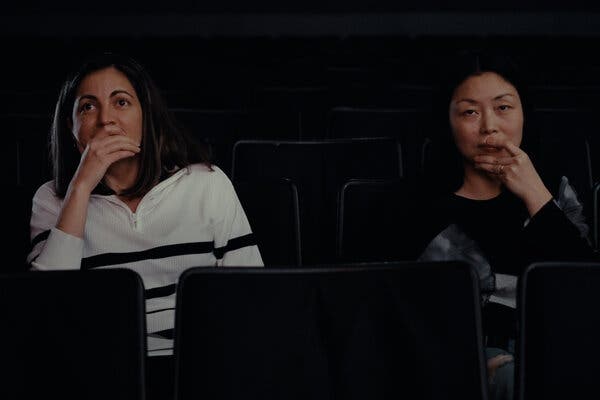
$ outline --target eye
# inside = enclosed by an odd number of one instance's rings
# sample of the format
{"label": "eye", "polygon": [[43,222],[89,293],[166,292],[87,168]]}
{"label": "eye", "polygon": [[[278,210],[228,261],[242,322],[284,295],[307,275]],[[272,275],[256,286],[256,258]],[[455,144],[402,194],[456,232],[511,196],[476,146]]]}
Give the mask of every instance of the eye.
{"label": "eye", "polygon": [[81,104],[79,108],[79,113],[86,113],[93,110],[94,109],[94,105],[90,102],[86,102],[82,104]]}
{"label": "eye", "polygon": [[512,106],[506,104],[498,106],[498,109],[501,111],[509,111],[507,110],[512,109]]}
{"label": "eye", "polygon": [[463,111],[460,113],[464,116],[473,116],[477,114],[477,111],[473,109],[468,109]]}
{"label": "eye", "polygon": [[131,103],[126,99],[124,98],[121,98],[117,99],[117,105],[122,108],[127,106]]}

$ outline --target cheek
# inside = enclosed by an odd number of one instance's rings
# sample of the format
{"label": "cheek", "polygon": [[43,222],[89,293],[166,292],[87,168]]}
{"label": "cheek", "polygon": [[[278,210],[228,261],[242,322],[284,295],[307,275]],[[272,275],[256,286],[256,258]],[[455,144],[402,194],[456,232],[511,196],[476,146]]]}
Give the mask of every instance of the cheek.
{"label": "cheek", "polygon": [[139,111],[131,115],[128,122],[129,128],[129,130],[133,136],[138,137],[136,138],[141,139],[142,135],[143,127],[143,116],[141,110],[139,110]]}
{"label": "cheek", "polygon": [[517,146],[521,145],[523,134],[523,123],[520,119],[509,124],[505,130],[506,135],[508,136],[511,142]]}
{"label": "cheek", "polygon": [[85,119],[76,119],[73,123],[71,130],[72,134],[76,141],[78,145],[80,152],[84,149],[91,136],[91,131]]}
{"label": "cheek", "polygon": [[475,144],[476,144],[477,133],[476,129],[473,128],[472,124],[464,123],[452,123],[451,125],[454,141],[458,149],[464,154],[464,152]]}

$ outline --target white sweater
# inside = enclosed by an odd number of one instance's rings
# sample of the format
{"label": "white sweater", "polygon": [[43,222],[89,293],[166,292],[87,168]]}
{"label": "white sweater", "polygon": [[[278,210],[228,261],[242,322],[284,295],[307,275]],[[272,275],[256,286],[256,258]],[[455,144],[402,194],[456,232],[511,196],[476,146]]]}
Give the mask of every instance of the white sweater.
{"label": "white sweater", "polygon": [[199,266],[263,266],[262,259],[253,237],[248,221],[232,185],[227,176],[215,165],[212,170],[203,165],[197,164],[183,169],[157,185],[143,197],[135,213],[114,195],[92,195],[88,207],[84,238],[80,239],[55,228],[63,201],[56,195],[52,181],[40,186],[33,199],[31,226],[32,250],[28,257],[33,269],[46,270],[120,267],[134,270],[142,277],[146,291],[146,306],[149,355],[172,354],[176,284],[181,273],[188,268]]}

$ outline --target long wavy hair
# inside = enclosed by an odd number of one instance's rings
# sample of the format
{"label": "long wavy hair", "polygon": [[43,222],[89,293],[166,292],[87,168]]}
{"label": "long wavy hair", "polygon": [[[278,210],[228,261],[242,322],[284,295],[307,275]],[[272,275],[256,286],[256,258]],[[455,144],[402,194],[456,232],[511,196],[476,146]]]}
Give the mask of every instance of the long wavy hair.
{"label": "long wavy hair", "polygon": [[[134,185],[120,194],[129,197],[141,197],[158,183],[168,177],[175,171],[194,163],[205,163],[210,167],[211,157],[209,148],[194,140],[176,121],[169,110],[159,90],[143,66],[132,58],[112,53],[103,53],[87,59],[63,84],[57,101],[50,133],[50,149],[55,189],[58,196],[64,198],[82,156],[77,148],[75,139],[70,127],[72,123],[72,112],[78,88],[84,78],[95,71],[113,67],[124,74],[134,87],[142,109],[142,145],[140,154],[140,171]],[[113,192],[100,183],[94,193],[109,194]]]}

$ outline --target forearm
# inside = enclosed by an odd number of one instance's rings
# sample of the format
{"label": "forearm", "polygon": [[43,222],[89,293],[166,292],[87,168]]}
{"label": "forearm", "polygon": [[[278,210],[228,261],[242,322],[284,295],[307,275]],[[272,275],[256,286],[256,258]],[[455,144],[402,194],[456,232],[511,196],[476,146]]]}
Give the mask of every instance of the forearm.
{"label": "forearm", "polygon": [[90,191],[78,185],[71,185],[68,190],[60,213],[57,221],[56,228],[68,234],[82,239],[83,237],[87,215],[87,211],[91,193]]}
{"label": "forearm", "polygon": [[553,200],[547,202],[530,221],[525,230],[526,235],[525,240],[535,258],[558,260],[565,259],[588,259],[594,254],[586,239]]}

